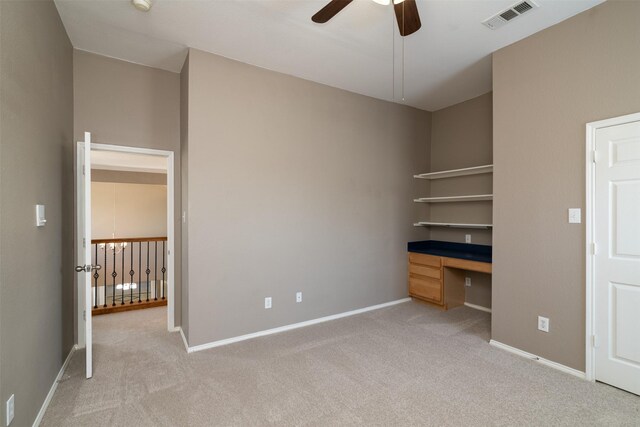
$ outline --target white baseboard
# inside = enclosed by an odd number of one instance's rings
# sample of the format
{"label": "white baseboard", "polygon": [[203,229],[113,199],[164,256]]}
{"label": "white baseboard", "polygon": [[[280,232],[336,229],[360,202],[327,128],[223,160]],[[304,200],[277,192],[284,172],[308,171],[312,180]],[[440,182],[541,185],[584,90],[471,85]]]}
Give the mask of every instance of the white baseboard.
{"label": "white baseboard", "polygon": [[189,346],[183,332],[182,335],[188,353],[209,349],[259,337],[274,334],[308,326],[334,320],[367,312],[387,307],[406,302],[411,301],[411,298],[404,298],[402,299],[363,308],[337,314],[301,322],[284,326],[248,334],[221,340],[190,347]]}
{"label": "white baseboard", "polygon": [[33,427],[37,427],[39,426],[50,403],[57,388],[58,384],[64,373],[64,372],[70,361],[72,356],[77,349],[78,351],[78,346],[74,345],[67,356],[46,397],[41,408],[36,417],[33,424]]}
{"label": "white baseboard", "polygon": [[566,373],[577,377],[586,380],[585,372],[580,371],[558,363],[548,360],[527,352],[511,346],[502,343],[494,340],[490,340],[490,345],[520,356],[537,362],[550,367]]}
{"label": "white baseboard", "polygon": [[464,305],[471,308],[485,312],[490,313],[492,313],[492,310],[489,308],[478,305],[473,304],[466,302],[465,301]]}
{"label": "white baseboard", "polygon": [[189,352],[189,348],[187,340],[183,330],[180,326],[179,328],[178,326],[180,334],[182,338],[186,351]]}

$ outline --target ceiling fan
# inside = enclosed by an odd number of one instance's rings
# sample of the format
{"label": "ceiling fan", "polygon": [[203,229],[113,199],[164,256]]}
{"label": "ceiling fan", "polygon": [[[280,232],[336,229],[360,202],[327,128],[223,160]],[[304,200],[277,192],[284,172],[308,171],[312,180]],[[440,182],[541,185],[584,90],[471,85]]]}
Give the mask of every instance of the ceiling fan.
{"label": "ceiling fan", "polygon": [[[372,0],[383,5],[388,5],[393,1],[395,14],[401,36],[407,36],[417,31],[421,27],[421,23],[415,0]],[[312,17],[312,21],[316,23],[326,23],[354,0],[331,0],[329,3],[314,15]]]}

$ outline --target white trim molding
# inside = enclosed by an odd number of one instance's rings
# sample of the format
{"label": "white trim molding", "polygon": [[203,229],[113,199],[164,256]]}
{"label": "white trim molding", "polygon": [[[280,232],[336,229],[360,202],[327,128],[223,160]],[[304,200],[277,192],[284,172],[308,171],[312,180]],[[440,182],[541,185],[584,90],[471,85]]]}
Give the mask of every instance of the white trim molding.
{"label": "white trim molding", "polygon": [[185,349],[189,354],[189,349],[188,342],[184,333],[183,329],[180,327],[179,326],[179,331],[183,342],[185,347]]}
{"label": "white trim molding", "polygon": [[174,219],[175,211],[175,178],[174,174],[175,166],[174,152],[171,151],[145,148],[95,143],[91,143],[91,151],[108,151],[124,153],[141,154],[166,158],[167,162],[167,267],[169,276],[167,282],[167,295],[168,299],[167,306],[167,330],[170,332],[175,330],[175,284],[176,280],[175,273],[175,249],[177,245],[175,241],[175,223]]}
{"label": "white trim molding", "polygon": [[479,305],[473,304],[466,302],[465,301],[464,305],[470,308],[485,312],[489,313],[493,313],[492,312],[491,308],[484,307]]}
{"label": "white trim molding", "polygon": [[185,336],[181,329],[182,338],[188,353],[191,353],[243,341],[278,333],[300,328],[359,314],[411,301],[411,298],[404,298],[398,300],[341,313],[301,322],[261,331],[257,332],[198,345],[189,347]]}
{"label": "white trim molding", "polygon": [[582,379],[586,379],[584,372],[569,367],[556,362],[551,361],[525,351],[494,340],[490,340],[490,345],[500,349],[536,362]]}
{"label": "white trim molding", "polygon": [[585,347],[585,378],[590,381],[596,381],[596,366],[594,340],[595,330],[595,255],[593,251],[595,235],[594,231],[595,223],[595,157],[596,131],[600,129],[624,124],[640,120],[640,112],[614,118],[591,122],[586,124],[586,179],[585,183],[586,191],[585,195],[586,203],[586,240],[585,254],[586,264],[586,293],[585,310],[586,314]]}
{"label": "white trim molding", "polygon": [[78,350],[78,346],[74,345],[71,349],[66,358],[47,395],[33,423],[33,427],[38,427],[42,421],[42,420],[51,401],[57,388],[58,384],[62,377],[72,357],[76,350]]}

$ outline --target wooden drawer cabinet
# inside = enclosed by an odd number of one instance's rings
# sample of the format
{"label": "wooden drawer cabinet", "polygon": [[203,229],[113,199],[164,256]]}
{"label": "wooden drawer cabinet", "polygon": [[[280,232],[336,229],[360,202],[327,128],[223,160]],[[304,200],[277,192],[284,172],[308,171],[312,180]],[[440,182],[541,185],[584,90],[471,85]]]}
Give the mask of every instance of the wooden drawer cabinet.
{"label": "wooden drawer cabinet", "polygon": [[441,267],[442,263],[441,257],[419,253],[409,252],[409,263],[429,266],[439,268]]}
{"label": "wooden drawer cabinet", "polygon": [[410,276],[409,281],[409,294],[415,297],[428,300],[433,302],[440,303],[442,302],[443,292],[442,281],[418,276]]}
{"label": "wooden drawer cabinet", "polygon": [[443,305],[444,291],[442,278],[442,261],[441,257],[424,254],[409,252],[409,259],[408,267],[409,275],[409,294],[413,297],[434,303],[438,305]]}
{"label": "wooden drawer cabinet", "polygon": [[433,267],[426,266],[410,263],[409,266],[409,273],[412,275],[424,276],[440,280],[441,278],[441,269]]}
{"label": "wooden drawer cabinet", "polygon": [[464,304],[465,300],[465,290],[464,285],[465,271],[473,271],[491,274],[493,265],[489,263],[455,258],[445,257],[409,252],[408,257],[408,290],[410,296],[438,306],[446,310]]}

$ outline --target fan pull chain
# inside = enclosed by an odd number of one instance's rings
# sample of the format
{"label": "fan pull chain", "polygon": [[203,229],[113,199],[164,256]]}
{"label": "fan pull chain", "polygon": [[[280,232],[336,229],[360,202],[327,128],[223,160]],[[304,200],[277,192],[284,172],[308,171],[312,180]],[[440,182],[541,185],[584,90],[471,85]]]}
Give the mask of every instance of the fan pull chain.
{"label": "fan pull chain", "polygon": [[405,92],[404,88],[405,84],[405,44],[404,40],[406,36],[405,35],[405,3],[407,2],[402,2],[402,35],[401,33],[402,39],[402,100],[405,101]]}
{"label": "fan pull chain", "polygon": [[392,100],[395,100],[395,16],[396,15],[392,14]]}

